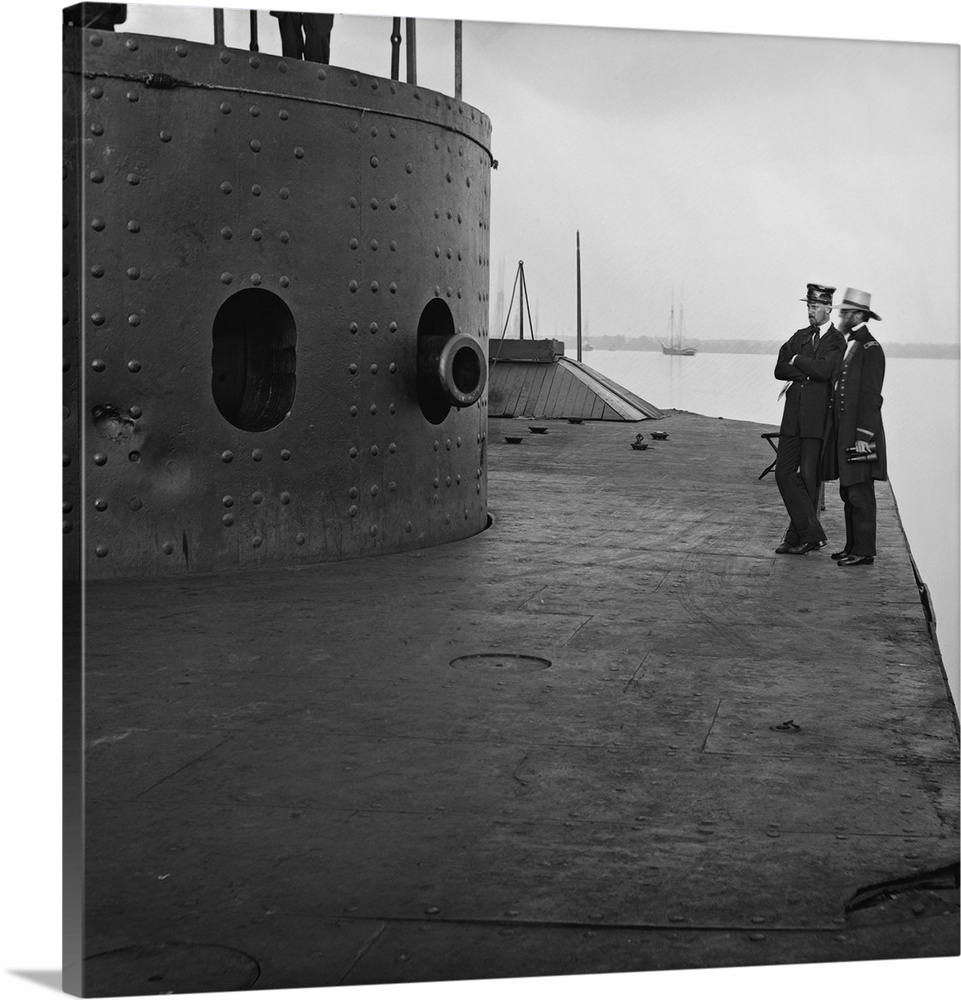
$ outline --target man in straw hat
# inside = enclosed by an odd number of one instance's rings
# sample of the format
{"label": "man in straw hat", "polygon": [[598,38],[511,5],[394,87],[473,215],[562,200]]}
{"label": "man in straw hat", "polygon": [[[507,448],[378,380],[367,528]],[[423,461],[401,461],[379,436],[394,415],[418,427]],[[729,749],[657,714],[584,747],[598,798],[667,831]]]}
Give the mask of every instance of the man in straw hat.
{"label": "man in straw hat", "polygon": [[817,509],[822,443],[828,411],[830,381],[844,351],[844,339],[829,320],[835,287],[808,283],[806,299],[809,325],[799,330],[781,347],[775,369],[775,377],[788,383],[782,393],[785,397],[774,477],[791,520],[783,541],[775,552],[799,555],[820,547],[826,537],[818,518]]}
{"label": "man in straw hat", "polygon": [[874,480],[887,480],[885,440],[881,414],[885,362],[883,350],[866,325],[868,319],[881,320],[871,309],[871,294],[849,287],[839,307],[839,328],[848,339],[848,345],[835,381],[832,421],[825,447],[823,474],[825,480],[839,480],[840,495],[844,505],[846,539],[844,549],[831,554],[840,567],[872,565],[876,552],[876,505]]}

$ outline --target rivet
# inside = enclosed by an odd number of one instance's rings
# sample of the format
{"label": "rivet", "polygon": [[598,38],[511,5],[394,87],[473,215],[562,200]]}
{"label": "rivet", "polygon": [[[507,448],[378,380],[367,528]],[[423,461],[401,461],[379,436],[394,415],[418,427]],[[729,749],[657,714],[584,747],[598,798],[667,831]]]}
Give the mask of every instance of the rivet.
{"label": "rivet", "polygon": [[262,193],[262,188],[259,184],[254,184],[251,188],[251,194],[256,197],[259,197]]}
{"label": "rivet", "polygon": [[256,105],[252,105],[249,109],[249,113],[251,117],[258,117],[260,114],[260,108]]}
{"label": "rivet", "polygon": [[224,463],[229,463],[233,461],[234,456],[231,450],[226,450],[222,452],[221,459]]}
{"label": "rivet", "polygon": [[65,452],[62,457],[62,463],[63,467],[68,467],[71,463],[70,458]]}
{"label": "rivet", "polygon": [[397,288],[397,286],[395,282],[391,282],[389,286],[389,290],[392,294],[396,294]]}
{"label": "rivet", "polygon": [[221,236],[226,240],[232,239],[233,234],[230,227],[223,227],[221,230]]}
{"label": "rivet", "polygon": [[251,453],[251,457],[253,461],[261,461],[263,456],[261,449],[253,449]]}
{"label": "rivet", "polygon": [[351,459],[358,457],[358,449],[355,447],[351,447],[348,454]]}
{"label": "rivet", "polygon": [[141,272],[139,268],[135,267],[129,267],[126,272],[129,279],[133,280],[137,280],[141,277]]}
{"label": "rivet", "polygon": [[370,365],[370,369],[369,370],[372,375],[376,375],[378,372],[378,367],[376,363]]}
{"label": "rivet", "polygon": [[370,497],[376,497],[379,492],[379,487],[375,484],[370,487],[369,492]]}
{"label": "rivet", "polygon": [[389,365],[388,369],[391,374],[392,374],[396,373],[397,369],[397,367],[396,363],[391,362]]}
{"label": "rivet", "polygon": [[388,447],[389,454],[395,454],[397,450],[396,443],[391,442]]}
{"label": "rivet", "polygon": [[233,191],[232,185],[227,181],[223,181],[220,186],[220,190],[225,194],[229,194]]}
{"label": "rivet", "polygon": [[159,137],[162,142],[166,143],[171,141],[172,137],[172,133],[166,130],[160,130]]}
{"label": "rivet", "polygon": [[289,242],[290,236],[287,231],[281,231],[279,234],[279,238],[281,242],[285,244]]}
{"label": "rivet", "polygon": [[391,210],[396,210],[398,206],[398,201],[396,196],[389,201],[389,206]]}
{"label": "rivet", "polygon": [[98,99],[102,97],[104,93],[103,88],[99,86],[93,86],[90,91],[90,96],[95,99]]}
{"label": "rivet", "polygon": [[252,285],[259,286],[262,282],[262,278],[260,274],[256,273],[253,273],[250,278]]}
{"label": "rivet", "polygon": [[371,167],[375,168],[379,165],[379,160],[377,156],[372,156],[369,160]]}
{"label": "rivet", "polygon": [[134,512],[139,511],[143,506],[143,501],[138,496],[133,496],[128,501],[127,505],[130,510]]}
{"label": "rivet", "polygon": [[163,552],[168,555],[172,554],[174,550],[174,546],[172,542],[166,540],[161,547]]}
{"label": "rivet", "polygon": [[104,128],[102,124],[97,122],[95,122],[90,125],[90,130],[93,135],[99,136],[103,134]]}
{"label": "rivet", "polygon": [[105,362],[101,359],[95,359],[91,362],[91,366],[96,372],[101,372],[105,370]]}
{"label": "rivet", "polygon": [[91,227],[96,231],[101,232],[105,227],[105,220],[100,217],[94,217],[91,221]]}
{"label": "rivet", "polygon": [[282,187],[279,191],[279,197],[283,200],[289,199],[290,192],[288,188]]}
{"label": "rivet", "polygon": [[296,147],[294,150],[294,154],[295,158],[302,159],[305,155],[303,147]]}
{"label": "rivet", "polygon": [[127,456],[129,461],[133,463],[139,462],[141,458],[141,455],[139,451],[131,451]]}
{"label": "rivet", "polygon": [[291,457],[291,452],[287,449],[281,449],[280,456],[283,461],[288,461]]}
{"label": "rivet", "polygon": [[232,507],[234,502],[232,496],[227,495],[222,498],[222,505],[227,508]]}
{"label": "rivet", "polygon": [[358,86],[359,82],[358,76],[356,74],[352,74],[349,78],[349,83],[350,81],[351,86]]}
{"label": "rivet", "polygon": [[353,280],[349,283],[349,290],[352,292],[356,292],[359,288],[357,281]]}
{"label": "rivet", "polygon": [[139,314],[133,313],[127,317],[128,324],[132,327],[136,327],[139,326],[141,322],[141,318]]}
{"label": "rivet", "polygon": [[132,373],[139,373],[142,368],[141,362],[134,360],[130,360],[127,365],[128,370]]}
{"label": "rivet", "polygon": [[352,322],[349,326],[349,330],[352,334],[356,334],[359,328],[357,322]]}
{"label": "rivet", "polygon": [[141,227],[138,220],[129,220],[127,224],[127,228],[129,232],[134,233],[140,232]]}
{"label": "rivet", "polygon": [[371,415],[376,415],[377,411],[377,406],[373,402],[370,406],[369,411]]}
{"label": "rivet", "polygon": [[285,491],[280,494],[280,502],[284,505],[289,505],[291,501],[291,494]]}
{"label": "rivet", "polygon": [[357,517],[358,509],[356,505],[350,505],[348,512],[350,517]]}
{"label": "rivet", "polygon": [[232,107],[229,102],[224,101],[220,104],[219,109],[222,113],[226,115],[231,113]]}
{"label": "rivet", "polygon": [[264,494],[258,491],[251,495],[251,500],[256,506],[262,503],[264,499]]}
{"label": "rivet", "polygon": [[303,545],[306,539],[305,535],[302,533],[298,533],[295,540],[298,545]]}
{"label": "rivet", "polygon": [[222,522],[226,527],[232,526],[235,522],[235,518],[233,514],[228,513],[222,516]]}
{"label": "rivet", "polygon": [[379,206],[379,202],[377,198],[372,198],[370,201],[370,205],[371,209],[376,210]]}
{"label": "rivet", "polygon": [[375,457],[379,454],[379,450],[377,445],[372,445],[370,449],[370,454]]}
{"label": "rivet", "polygon": [[98,557],[102,558],[108,555],[109,549],[104,545],[99,545],[95,547],[95,552]]}
{"label": "rivet", "polygon": [[254,153],[258,153],[262,147],[261,141],[254,139],[249,142],[249,147]]}
{"label": "rivet", "polygon": [[101,498],[95,500],[94,507],[99,511],[104,511],[108,509],[108,502]]}
{"label": "rivet", "polygon": [[227,64],[231,61],[231,54],[226,51],[222,51],[219,57],[222,63]]}
{"label": "rivet", "polygon": [[396,138],[397,134],[397,129],[392,126],[389,131],[390,137],[392,138]]}
{"label": "rivet", "polygon": [[248,58],[248,63],[250,67],[255,69],[259,68],[260,64],[260,60],[258,56],[254,55]]}
{"label": "rivet", "polygon": [[105,320],[103,313],[99,312],[92,313],[90,318],[92,323],[96,326],[100,326],[104,324]]}
{"label": "rivet", "polygon": [[392,251],[396,251],[397,249],[397,243],[395,240],[391,240],[389,246],[390,250]]}
{"label": "rivet", "polygon": [[252,546],[255,548],[259,548],[263,543],[263,538],[260,536],[254,536],[252,540]]}
{"label": "rivet", "polygon": [[288,276],[282,275],[279,279],[279,284],[285,288],[289,286],[290,280]]}
{"label": "rivet", "polygon": [[413,527],[412,523],[408,521],[405,526],[405,531],[408,533],[412,532]]}
{"label": "rivet", "polygon": [[394,333],[397,331],[398,327],[397,323],[392,321],[389,325],[389,328],[390,332]]}
{"label": "rivet", "polygon": [[287,121],[289,118],[289,113],[285,110],[281,110],[278,112],[278,116],[281,121]]}
{"label": "rivet", "polygon": [[106,464],[107,460],[107,456],[101,452],[96,452],[92,457],[94,464],[98,466],[102,466]]}
{"label": "rivet", "polygon": [[351,363],[348,367],[348,372],[352,375],[357,373],[358,367],[356,363]]}
{"label": "rivet", "polygon": [[372,322],[369,327],[370,333],[372,334],[376,334],[379,328],[377,322]]}
{"label": "rivet", "polygon": [[379,288],[379,283],[376,281],[372,281],[370,287],[372,292],[376,293]]}
{"label": "rivet", "polygon": [[286,62],[280,61],[277,66],[279,72],[284,74],[288,71],[288,67]]}
{"label": "rivet", "polygon": [[182,58],[188,54],[187,46],[181,43],[180,43],[175,46],[175,51],[178,56]]}
{"label": "rivet", "polygon": [[378,529],[376,525],[371,525],[369,529],[369,533],[371,537],[375,537],[378,533]]}
{"label": "rivet", "polygon": [[131,417],[137,420],[142,414],[142,408],[136,405],[132,405],[134,406],[129,407],[128,412]]}
{"label": "rivet", "polygon": [[227,285],[231,284],[233,279],[232,275],[228,272],[223,272],[220,279],[223,284]]}
{"label": "rivet", "polygon": [[92,170],[89,175],[90,182],[98,184],[102,183],[104,179],[104,175],[101,171],[97,170]]}
{"label": "rivet", "polygon": [[379,247],[379,242],[375,239],[376,240],[371,240],[370,245],[371,250],[376,252]]}

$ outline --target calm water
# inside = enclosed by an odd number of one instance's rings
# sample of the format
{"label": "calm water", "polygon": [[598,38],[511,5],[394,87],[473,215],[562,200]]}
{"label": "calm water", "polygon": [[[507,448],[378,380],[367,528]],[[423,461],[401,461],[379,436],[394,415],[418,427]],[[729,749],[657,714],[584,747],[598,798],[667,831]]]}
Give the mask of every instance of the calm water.
{"label": "calm water", "polygon": [[[937,637],[956,704],[959,690],[959,456],[959,361],[887,357],[882,414],[888,446],[889,479],[919,574],[931,590],[937,622]],[[774,356],[700,353],[693,357],[672,357],[652,352],[594,350],[583,355],[585,363],[658,407],[779,425],[783,402],[776,399],[783,385],[773,378]],[[759,461],[767,462],[770,457],[759,449]]]}

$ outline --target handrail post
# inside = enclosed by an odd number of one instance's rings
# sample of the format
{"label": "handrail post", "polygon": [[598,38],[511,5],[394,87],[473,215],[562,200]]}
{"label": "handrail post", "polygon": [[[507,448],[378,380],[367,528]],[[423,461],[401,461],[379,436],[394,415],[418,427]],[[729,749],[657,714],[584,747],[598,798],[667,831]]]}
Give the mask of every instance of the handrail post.
{"label": "handrail post", "polygon": [[392,22],[391,45],[391,80],[399,80],[399,65],[401,38],[401,17],[394,17]]}
{"label": "handrail post", "polygon": [[406,18],[406,26],[407,44],[406,49],[407,61],[407,83],[416,85],[417,81],[416,54],[416,20],[413,18]]}
{"label": "handrail post", "polygon": [[219,8],[213,10],[214,34],[214,44],[221,47],[225,44],[224,40],[225,36],[224,29],[224,10]]}
{"label": "handrail post", "polygon": [[460,20],[455,20],[454,25],[454,55],[455,77],[455,99],[460,101],[462,94],[462,30],[463,22]]}
{"label": "handrail post", "polygon": [[257,11],[253,10],[250,13],[250,51],[255,52],[259,52],[258,28]]}

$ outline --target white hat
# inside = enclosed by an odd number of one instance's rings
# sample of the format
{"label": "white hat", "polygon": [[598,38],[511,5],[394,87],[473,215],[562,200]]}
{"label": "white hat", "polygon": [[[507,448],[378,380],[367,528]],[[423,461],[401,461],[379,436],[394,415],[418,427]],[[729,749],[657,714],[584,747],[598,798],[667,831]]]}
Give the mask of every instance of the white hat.
{"label": "white hat", "polygon": [[880,321],[881,317],[871,310],[870,306],[871,300],[871,294],[860,290],[848,287],[845,293],[842,302],[833,307],[839,310],[855,310],[867,313],[871,317],[876,320]]}

